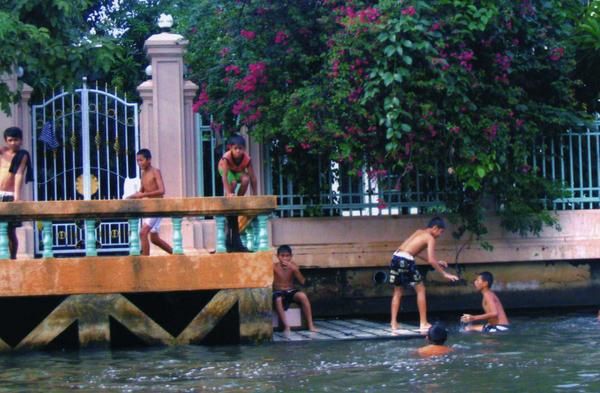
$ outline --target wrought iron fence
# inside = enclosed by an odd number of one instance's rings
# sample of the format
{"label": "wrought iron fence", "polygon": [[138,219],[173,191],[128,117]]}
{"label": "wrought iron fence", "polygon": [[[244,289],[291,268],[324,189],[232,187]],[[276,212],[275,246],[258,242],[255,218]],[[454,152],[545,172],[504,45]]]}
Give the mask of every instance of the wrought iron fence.
{"label": "wrought iron fence", "polygon": [[[321,190],[310,195],[301,192],[294,179],[286,175],[284,168],[286,157],[275,155],[269,145],[264,145],[264,165],[265,193],[278,196],[277,215],[285,217],[328,216],[361,216],[422,214],[434,207],[443,207],[443,198],[449,179],[448,173],[444,170],[437,171],[438,176],[425,175],[416,169],[402,177],[365,170],[355,175],[350,174],[347,168],[334,162],[319,160],[314,170],[307,169],[304,175],[315,179],[315,189]],[[600,118],[588,128],[584,127],[571,129],[552,139],[544,140],[533,147],[531,167],[543,177],[563,183],[568,194],[565,198],[552,201],[548,207],[559,210],[600,208]],[[210,128],[209,123],[197,116],[196,121],[197,140],[201,141],[198,146],[198,195],[213,196],[222,195],[222,186],[216,178],[216,164],[224,149],[221,138]]]}

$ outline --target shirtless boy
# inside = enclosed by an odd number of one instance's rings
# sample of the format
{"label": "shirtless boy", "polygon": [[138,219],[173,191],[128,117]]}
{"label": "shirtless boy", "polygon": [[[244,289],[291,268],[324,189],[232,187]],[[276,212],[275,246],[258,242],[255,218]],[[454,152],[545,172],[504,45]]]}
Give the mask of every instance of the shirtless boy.
{"label": "shirtless boy", "polygon": [[277,260],[274,264],[273,301],[275,309],[284,328],[284,333],[290,333],[290,328],[286,319],[285,313],[291,301],[300,304],[307,321],[308,327],[310,331],[317,331],[313,323],[311,306],[308,298],[305,293],[297,290],[293,287],[293,283],[294,277],[300,284],[304,285],[305,279],[298,267],[292,260],[292,251],[290,246],[282,245],[277,250]]}
{"label": "shirtless boy", "polygon": [[[0,147],[0,202],[18,201],[22,199],[22,186],[24,182],[28,182],[32,180],[32,172],[30,166],[29,152],[21,148],[22,140],[22,132],[20,128],[16,127],[9,127],[4,132],[4,138],[6,146]],[[18,239],[16,235],[16,228],[21,226],[21,222],[10,222],[8,226],[9,249],[11,259],[16,259],[18,247]]]}
{"label": "shirtless boy", "polygon": [[426,292],[422,277],[416,267],[414,258],[427,247],[427,261],[430,265],[447,279],[451,281],[457,281],[458,277],[448,273],[444,270],[449,265],[444,261],[438,261],[435,254],[436,239],[443,234],[445,227],[443,219],[436,217],[431,220],[426,228],[415,231],[408,239],[403,242],[393,255],[390,265],[390,283],[395,285],[391,305],[391,329],[395,331],[398,327],[397,318],[403,293],[403,287],[410,285],[414,287],[417,297],[417,303],[420,320],[420,329],[425,330],[431,327],[427,319]]}
{"label": "shirtless boy", "polygon": [[[503,307],[497,295],[490,289],[493,283],[493,275],[488,272],[481,272],[474,282],[475,289],[481,293],[483,298],[482,305],[485,314],[476,315],[464,314],[461,318],[461,323],[468,323],[465,329],[468,331],[478,331],[491,333],[508,331],[510,322],[507,317]],[[471,324],[477,321],[486,321],[486,324]]]}
{"label": "shirtless boy", "polygon": [[426,339],[430,344],[427,345],[418,349],[417,353],[422,357],[441,356],[450,353],[453,349],[443,344],[447,339],[448,333],[444,325],[440,323],[436,323],[430,327],[427,334]]}
{"label": "shirtless boy", "polygon": [[[165,189],[163,179],[160,170],[152,166],[151,159],[151,152],[147,149],[140,149],[136,155],[136,161],[141,170],[141,187],[139,191],[129,196],[128,199],[155,198],[162,198],[165,193]],[[150,235],[150,241],[168,253],[172,255],[172,247],[159,237],[159,232],[161,217],[153,217],[142,219],[142,228],[140,232],[141,255],[149,255],[150,251],[150,245],[148,237]]]}

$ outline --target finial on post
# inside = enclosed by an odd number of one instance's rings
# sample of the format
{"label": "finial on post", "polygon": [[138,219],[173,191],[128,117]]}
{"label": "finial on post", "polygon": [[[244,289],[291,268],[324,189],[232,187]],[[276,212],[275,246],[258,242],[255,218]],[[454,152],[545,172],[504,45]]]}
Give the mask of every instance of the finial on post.
{"label": "finial on post", "polygon": [[166,14],[162,13],[159,17],[158,22],[158,27],[162,30],[160,31],[166,32],[170,31],[171,28],[173,24],[173,18],[170,14]]}

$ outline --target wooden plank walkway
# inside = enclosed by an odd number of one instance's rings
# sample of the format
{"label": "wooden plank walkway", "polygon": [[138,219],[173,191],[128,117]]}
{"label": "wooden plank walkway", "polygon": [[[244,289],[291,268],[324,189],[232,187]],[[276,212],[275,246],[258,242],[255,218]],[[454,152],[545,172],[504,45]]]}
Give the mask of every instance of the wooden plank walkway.
{"label": "wooden plank walkway", "polygon": [[421,331],[415,326],[400,324],[400,329],[392,331],[387,322],[379,322],[357,319],[342,320],[334,319],[327,320],[317,320],[314,322],[319,332],[311,332],[307,330],[293,330],[290,334],[286,335],[281,332],[273,332],[273,342],[280,342],[312,341],[329,340],[351,340],[374,339],[398,339],[421,338],[425,335],[425,332]]}

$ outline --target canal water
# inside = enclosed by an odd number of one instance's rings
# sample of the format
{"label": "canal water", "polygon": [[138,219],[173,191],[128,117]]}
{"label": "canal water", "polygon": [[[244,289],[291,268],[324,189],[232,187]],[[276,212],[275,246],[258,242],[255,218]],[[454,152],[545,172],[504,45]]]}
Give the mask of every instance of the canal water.
{"label": "canal water", "polygon": [[74,390],[87,392],[406,392],[600,392],[600,323],[594,314],[589,311],[562,315],[519,316],[512,319],[514,330],[507,334],[486,335],[459,332],[460,326],[456,323],[448,323],[450,330],[449,344],[455,351],[446,357],[422,359],[415,355],[415,349],[424,344],[424,340],[378,340],[294,343],[273,343],[255,346],[187,347],[104,351],[35,352],[0,355],[0,392],[60,392]]}

